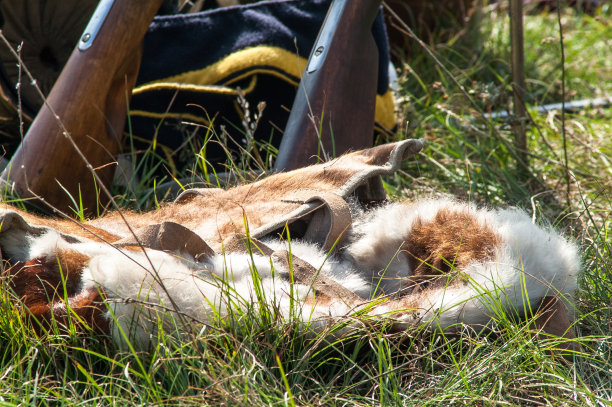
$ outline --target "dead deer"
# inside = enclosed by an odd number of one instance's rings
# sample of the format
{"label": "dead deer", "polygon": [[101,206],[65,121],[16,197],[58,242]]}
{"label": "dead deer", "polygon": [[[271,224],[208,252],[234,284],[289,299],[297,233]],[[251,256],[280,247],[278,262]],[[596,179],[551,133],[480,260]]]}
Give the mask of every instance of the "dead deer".
{"label": "dead deer", "polygon": [[407,202],[387,203],[379,176],[394,173],[403,159],[421,150],[423,140],[408,140],[344,155],[337,160],[263,178],[257,182],[228,189],[192,190],[156,211],[144,213],[114,213],[86,223],[34,216],[3,204],[1,213],[0,244],[10,286],[38,329],[44,330],[53,320],[60,324],[72,323],[111,335],[119,345],[129,340],[144,350],[150,346],[161,323],[169,323],[171,315],[188,324],[213,324],[216,318],[231,317],[230,308],[271,306],[285,318],[295,316],[314,332],[342,319],[378,318],[398,330],[421,324],[450,332],[466,325],[476,328],[489,326],[499,310],[527,319],[538,312],[549,312],[541,327],[560,336],[572,337],[571,306],[581,265],[577,246],[552,229],[535,225],[525,212],[515,209],[488,209],[450,199],[429,199]]}

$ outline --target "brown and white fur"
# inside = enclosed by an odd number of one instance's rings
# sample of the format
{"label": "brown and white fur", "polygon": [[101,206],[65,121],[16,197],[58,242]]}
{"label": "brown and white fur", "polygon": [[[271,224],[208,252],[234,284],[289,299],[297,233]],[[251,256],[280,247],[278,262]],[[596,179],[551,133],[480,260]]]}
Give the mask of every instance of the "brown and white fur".
{"label": "brown and white fur", "polygon": [[[334,320],[357,321],[367,318],[383,319],[396,329],[421,324],[446,330],[465,324],[474,327],[488,326],[500,311],[527,318],[552,296],[570,311],[581,263],[576,246],[550,228],[535,225],[523,211],[512,209],[487,209],[448,199],[435,199],[385,204],[369,211],[386,197],[378,176],[392,174],[406,158],[422,149],[424,140],[406,140],[344,155],[332,161],[266,177],[253,183],[225,190],[211,189],[191,193],[153,212],[125,214],[126,221],[116,212],[86,223],[39,217],[0,204],[0,246],[6,279],[27,315],[35,319],[35,327],[45,329],[50,323],[87,325],[102,333],[110,333],[119,344],[129,339],[144,349],[154,340],[158,325],[172,322],[166,316],[175,315],[181,322],[211,325],[219,318],[232,318],[248,307],[268,306],[285,318],[296,317],[311,329],[320,330]],[[346,223],[333,221],[328,236],[303,234],[328,247],[337,236],[339,245],[329,252],[310,242],[277,238],[276,231],[298,218],[316,226],[319,215],[340,219],[322,211],[326,206],[346,219]],[[245,233],[245,220],[253,234],[263,239],[263,243],[253,242],[251,253],[225,245],[228,241]],[[150,234],[152,225],[160,232],[146,248],[133,241],[140,230]],[[161,234],[162,224],[180,233]],[[557,332],[563,335],[569,325],[566,321]],[[345,204],[352,199],[356,202],[352,211]],[[326,204],[312,202],[313,195]]]}
{"label": "brown and white fur", "polygon": [[[398,329],[423,323],[447,330],[460,323],[476,327],[488,325],[499,303],[506,310],[521,316],[528,309],[535,309],[543,298],[550,296],[562,297],[569,303],[575,290],[580,264],[577,247],[549,228],[536,226],[524,212],[514,209],[486,210],[464,203],[443,199],[389,204],[361,216],[351,227],[343,247],[330,256],[314,244],[268,238],[265,243],[274,250],[287,250],[357,296],[351,297],[315,295],[309,283],[289,283],[287,264],[257,252],[217,254],[200,263],[186,253],[139,249],[121,250],[102,242],[70,242],[56,231],[50,230],[42,237],[25,246],[4,235],[0,242],[4,254],[21,263],[36,258],[36,265],[45,268],[58,264],[57,252],[68,258],[82,259],[78,278],[72,282],[74,294],[69,305],[78,310],[80,301],[107,302],[109,307],[99,312],[93,324],[110,331],[117,342],[122,344],[128,337],[138,346],[146,348],[155,334],[159,315],[167,312],[206,324],[228,315],[229,306],[257,306],[254,271],[263,290],[264,301],[278,309],[283,316],[297,315],[316,329],[368,307],[367,316],[387,318]],[[66,306],[65,302],[57,302],[51,307],[56,316]],[[60,262],[66,272],[70,271],[69,261]]]}

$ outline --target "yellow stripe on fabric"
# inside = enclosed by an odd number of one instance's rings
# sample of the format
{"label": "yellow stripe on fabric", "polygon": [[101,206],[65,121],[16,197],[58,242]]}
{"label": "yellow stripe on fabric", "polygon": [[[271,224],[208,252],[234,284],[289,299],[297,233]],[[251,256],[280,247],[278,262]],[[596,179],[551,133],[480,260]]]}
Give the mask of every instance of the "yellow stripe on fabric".
{"label": "yellow stripe on fabric", "polygon": [[159,113],[140,110],[130,110],[130,116],[137,116],[154,119],[158,119],[160,120],[169,118],[176,119],[192,121],[198,123],[209,125],[209,121],[203,117],[192,114],[186,113],[173,113],[169,112]]}
{"label": "yellow stripe on fabric", "polygon": [[[173,89],[200,92],[208,92],[224,94],[237,94],[236,91],[223,86],[215,86],[212,84],[221,83],[228,85],[256,73],[262,73],[274,75],[296,86],[298,85],[294,78],[300,78],[307,63],[306,59],[298,56],[294,53],[278,47],[261,45],[238,51],[205,68],[184,73],[142,85],[134,89],[134,94],[143,93],[150,90]],[[384,95],[376,95],[376,107],[375,120],[384,127],[391,129],[395,127],[396,123],[395,106],[392,93],[389,89]],[[137,115],[154,118],[172,117],[167,115],[138,111]],[[227,77],[244,70],[244,73],[228,80]],[[255,85],[252,81],[248,89],[242,91],[248,94]],[[189,119],[202,122],[203,121],[194,116]],[[266,69],[265,65],[276,69]],[[178,115],[174,117],[187,117],[188,115],[183,116]]]}
{"label": "yellow stripe on fabric", "polygon": [[389,90],[383,95],[376,95],[375,121],[381,125],[388,129],[392,129],[396,126],[396,122],[395,107],[394,98],[391,90]]}
{"label": "yellow stripe on fabric", "polygon": [[[395,108],[393,96],[391,90],[382,95],[376,95],[375,121],[387,129],[393,129],[396,124]],[[208,125],[209,121],[202,117],[187,113],[171,113],[169,112],[159,113],[140,110],[130,110],[130,115],[156,119],[172,118],[188,120]]]}
{"label": "yellow stripe on fabric", "polygon": [[[222,94],[235,96],[239,94],[236,89],[224,86],[216,85],[200,85],[184,83],[158,82],[136,87],[131,93],[136,95],[148,92],[162,91],[165,90],[186,91],[196,93]],[[253,76],[247,88],[242,90],[242,92],[247,94],[254,90],[257,83],[257,76]]]}
{"label": "yellow stripe on fabric", "polygon": [[136,95],[147,92],[154,91],[171,90],[195,92],[202,92],[233,95],[237,95],[237,91],[234,89],[222,86],[210,85],[199,85],[178,83],[160,82],[156,82],[134,88],[132,94]]}
{"label": "yellow stripe on fabric", "polygon": [[251,75],[260,73],[278,77],[279,78],[292,85],[298,87],[299,82],[294,79],[291,75],[286,75],[276,70],[263,68],[257,68],[248,71],[240,75],[231,78],[231,79],[224,83],[224,85],[229,85],[236,82],[241,80]]}
{"label": "yellow stripe on fabric", "polygon": [[307,59],[297,56],[296,54],[279,47],[267,46],[262,45],[244,49],[231,54],[217,62],[202,69],[186,72],[166,78],[151,82],[142,86],[145,86],[158,82],[188,83],[199,85],[209,85],[219,83],[234,73],[249,69],[255,66],[270,66],[285,72],[297,78],[301,77],[301,75],[307,63]]}

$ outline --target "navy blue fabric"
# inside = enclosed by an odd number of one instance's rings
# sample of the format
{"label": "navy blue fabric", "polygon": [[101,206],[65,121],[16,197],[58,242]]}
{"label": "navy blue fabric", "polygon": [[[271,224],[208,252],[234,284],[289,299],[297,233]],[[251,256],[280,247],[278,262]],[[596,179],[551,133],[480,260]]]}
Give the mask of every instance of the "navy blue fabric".
{"label": "navy blue fabric", "polygon": [[[221,8],[193,14],[156,16],[145,37],[144,50],[137,86],[205,68],[240,50],[262,45],[278,47],[307,59],[332,0],[270,0],[242,6]],[[190,165],[194,152],[183,151],[187,141],[196,152],[202,146],[205,129],[184,122],[198,123],[212,128],[213,139],[206,142],[206,158],[216,170],[222,169],[229,153],[235,159],[239,159],[241,149],[246,143],[243,124],[243,113],[235,95],[216,91],[166,88],[148,88],[148,90],[134,93],[131,102],[130,132],[134,137],[128,140],[140,151],[156,148],[155,152],[168,160],[160,174]],[[260,67],[247,64],[246,68],[219,79],[219,85],[230,83],[233,89],[250,89],[244,95],[252,113],[260,102],[265,102],[266,106],[253,136],[256,141],[278,147],[295,95],[299,79],[289,72],[279,72],[280,68],[272,66]],[[381,96],[389,90],[388,70],[389,55],[384,23],[380,12],[371,30],[379,49],[379,74],[377,91]]]}
{"label": "navy blue fabric", "polygon": [[[270,0],[248,5],[221,8],[193,14],[157,16],[151,25],[145,38],[143,59],[138,81],[141,84],[195,70],[208,66],[238,50],[258,45],[277,46],[306,58],[308,57],[330,4],[331,0]],[[379,12],[373,27],[372,31],[379,50],[379,64],[378,93],[383,94],[388,90],[389,82],[387,67],[389,63],[388,45],[382,16]]]}

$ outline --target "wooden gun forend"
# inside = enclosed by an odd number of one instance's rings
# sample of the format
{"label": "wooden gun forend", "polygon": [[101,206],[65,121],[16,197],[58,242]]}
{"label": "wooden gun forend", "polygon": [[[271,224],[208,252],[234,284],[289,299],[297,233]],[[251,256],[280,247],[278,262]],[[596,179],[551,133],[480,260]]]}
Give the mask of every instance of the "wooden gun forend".
{"label": "wooden gun forend", "polygon": [[[7,182],[21,198],[39,196],[57,208],[66,212],[73,205],[69,193],[77,203],[81,198],[88,213],[95,210],[98,198],[104,203],[108,198],[99,193],[99,181],[109,186],[115,170],[115,160],[127,113],[127,101],[136,80],[141,58],[141,44],[149,24],[160,7],[162,0],[131,1],[127,0],[102,0],[80,40],[14,156],[2,175],[2,181]],[[91,166],[87,165],[71,143],[69,136]],[[100,179],[94,180],[93,170]]]}
{"label": "wooden gun forend", "polygon": [[351,149],[362,149],[372,145],[378,72],[378,50],[371,32],[372,26],[380,7],[381,0],[333,0],[318,37],[301,80],[279,150],[275,166],[276,171],[289,170],[316,163],[319,157],[339,155]]}

